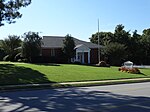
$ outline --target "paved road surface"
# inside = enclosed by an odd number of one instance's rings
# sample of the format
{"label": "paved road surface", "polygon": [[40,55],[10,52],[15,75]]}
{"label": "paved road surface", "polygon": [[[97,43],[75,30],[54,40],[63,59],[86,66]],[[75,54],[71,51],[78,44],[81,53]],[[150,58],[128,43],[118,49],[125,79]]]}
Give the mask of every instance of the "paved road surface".
{"label": "paved road surface", "polygon": [[28,91],[6,92],[1,92],[0,95],[0,112],[150,112],[150,81],[145,83],[124,84],[118,85],[105,86],[85,87],[76,88],[54,89],[50,89],[40,90]]}

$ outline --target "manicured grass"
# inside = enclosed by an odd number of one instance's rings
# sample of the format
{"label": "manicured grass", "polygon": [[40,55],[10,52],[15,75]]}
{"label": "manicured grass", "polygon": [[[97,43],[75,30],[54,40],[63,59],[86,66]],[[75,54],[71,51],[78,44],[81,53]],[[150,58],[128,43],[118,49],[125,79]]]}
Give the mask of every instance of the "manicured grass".
{"label": "manicured grass", "polygon": [[42,83],[61,82],[78,81],[82,81],[101,80],[116,79],[135,78],[146,77],[150,77],[150,69],[141,69],[141,72],[144,74],[132,74],[121,72],[118,71],[118,67],[112,67],[108,68],[100,67],[86,66],[82,65],[64,64],[34,64],[18,63],[4,62],[0,62],[0,85],[18,84],[37,83]]}

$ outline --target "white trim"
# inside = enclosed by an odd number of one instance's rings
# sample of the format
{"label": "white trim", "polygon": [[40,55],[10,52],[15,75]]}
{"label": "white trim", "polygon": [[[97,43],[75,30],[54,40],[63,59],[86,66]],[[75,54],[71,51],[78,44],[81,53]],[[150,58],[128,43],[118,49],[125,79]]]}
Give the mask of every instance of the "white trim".
{"label": "white trim", "polygon": [[77,52],[89,52],[90,48],[89,50],[80,50],[76,49]]}
{"label": "white trim", "polygon": [[88,64],[90,64],[90,51],[89,49],[88,56]]}
{"label": "white trim", "polygon": [[78,52],[76,52],[75,62],[76,61],[78,61]]}
{"label": "white trim", "polygon": [[82,52],[82,63],[84,64],[85,63],[84,58],[84,49]]}
{"label": "white trim", "polygon": [[[84,53],[88,53],[88,62],[86,63],[90,64],[90,53],[91,49],[90,48],[84,49],[80,49],[82,48],[81,46],[79,50],[77,47],[76,52],[75,61],[80,62],[83,64],[85,63],[85,57]],[[82,59],[78,59],[81,58],[82,57]],[[80,56],[79,54],[80,52]]]}

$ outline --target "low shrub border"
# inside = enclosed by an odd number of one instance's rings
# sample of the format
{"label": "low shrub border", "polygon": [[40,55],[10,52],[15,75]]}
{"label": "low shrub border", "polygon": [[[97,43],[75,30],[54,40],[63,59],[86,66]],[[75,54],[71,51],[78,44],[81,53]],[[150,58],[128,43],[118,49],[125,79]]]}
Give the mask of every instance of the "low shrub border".
{"label": "low shrub border", "polygon": [[131,68],[121,67],[117,70],[124,72],[135,74],[141,74],[140,70],[137,68],[133,68],[135,67]]}

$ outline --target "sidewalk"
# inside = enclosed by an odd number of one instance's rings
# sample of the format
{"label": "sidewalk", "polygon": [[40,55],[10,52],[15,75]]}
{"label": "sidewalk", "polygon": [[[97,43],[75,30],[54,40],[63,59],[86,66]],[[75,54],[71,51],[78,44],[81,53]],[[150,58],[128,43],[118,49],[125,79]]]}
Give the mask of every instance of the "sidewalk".
{"label": "sidewalk", "polygon": [[119,84],[128,83],[143,82],[147,82],[145,81],[149,82],[150,80],[150,78],[138,78],[134,79],[126,79],[114,80],[110,80],[96,81],[92,81],[76,82],[71,82],[57,83],[53,83],[37,84],[30,84],[16,85],[12,85],[0,86],[0,90],[7,90],[22,89],[26,89],[39,88],[43,88],[47,87],[52,88],[69,87],[73,87],[84,86],[93,86],[98,85],[96,86],[106,85]]}
{"label": "sidewalk", "polygon": [[110,82],[114,82],[127,81],[140,81],[149,80],[150,82],[150,78],[138,78],[134,79],[128,79],[114,80],[110,80],[96,81],[92,81],[78,82],[71,82],[61,83],[59,83],[64,85],[67,84],[81,84],[94,83],[101,83]]}

